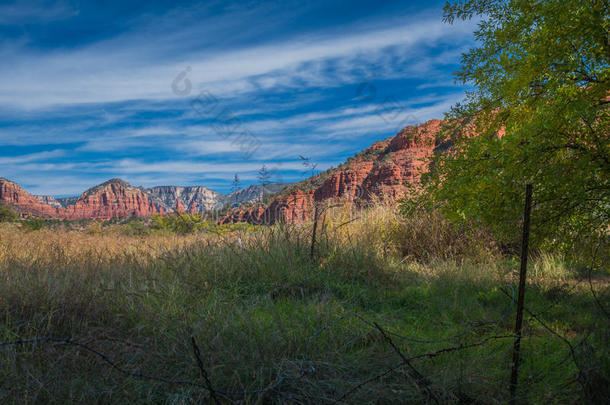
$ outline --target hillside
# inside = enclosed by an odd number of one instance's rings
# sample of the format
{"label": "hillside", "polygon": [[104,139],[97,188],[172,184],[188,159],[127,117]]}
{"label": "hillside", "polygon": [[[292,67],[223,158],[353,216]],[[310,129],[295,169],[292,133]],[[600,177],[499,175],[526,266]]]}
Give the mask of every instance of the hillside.
{"label": "hillside", "polygon": [[311,217],[315,203],[339,199],[354,202],[358,204],[378,196],[391,200],[395,200],[405,195],[411,186],[417,186],[421,176],[428,168],[428,161],[438,146],[436,136],[441,129],[443,120],[431,120],[421,125],[405,127],[396,135],[388,139],[376,142],[371,146],[339,166],[288,187],[282,191],[266,206],[235,209],[221,219],[221,223],[241,222],[262,223],[272,223],[279,220],[290,222],[301,222]]}
{"label": "hillside", "polygon": [[32,215],[44,217],[58,217],[60,214],[60,208],[54,207],[40,200],[27,192],[21,187],[15,183],[7,179],[0,177],[0,201],[11,206],[19,213],[23,214],[27,213]]}

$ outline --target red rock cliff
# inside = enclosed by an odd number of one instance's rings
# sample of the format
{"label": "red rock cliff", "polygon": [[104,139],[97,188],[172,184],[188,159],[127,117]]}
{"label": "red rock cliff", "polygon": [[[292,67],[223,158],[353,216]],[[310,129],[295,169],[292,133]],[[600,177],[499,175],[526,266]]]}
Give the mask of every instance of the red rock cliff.
{"label": "red rock cliff", "polygon": [[119,179],[112,179],[83,193],[74,204],[58,208],[45,204],[13,182],[0,178],[0,201],[12,206],[18,213],[50,218],[75,219],[87,218],[92,219],[108,219],[114,217],[125,217],[134,216],[145,217],[157,213],[164,213],[165,211],[143,191]]}
{"label": "red rock cliff", "polygon": [[291,222],[301,222],[310,218],[313,212],[314,203],[336,199],[359,202],[370,200],[374,196],[381,196],[393,200],[403,197],[408,191],[410,185],[418,185],[421,176],[428,168],[429,160],[437,145],[435,139],[442,126],[442,120],[432,120],[415,127],[406,127],[395,136],[386,140],[377,142],[344,164],[338,167],[296,184],[282,191],[268,206],[233,210],[220,220],[220,223],[238,222],[271,223],[280,220]]}
{"label": "red rock cliff", "polygon": [[13,207],[19,214],[29,214],[46,217],[56,217],[58,214],[58,209],[38,200],[37,198],[27,192],[21,187],[15,183],[4,178],[0,178],[0,201]]}
{"label": "red rock cliff", "polygon": [[96,219],[106,219],[114,217],[127,217],[131,216],[146,217],[150,216],[155,213],[163,213],[164,211],[159,205],[152,201],[146,193],[140,189],[132,186],[125,182],[119,179],[112,179],[83,193],[74,205],[67,206],[64,210],[65,214],[64,218],[73,219],[85,218]]}

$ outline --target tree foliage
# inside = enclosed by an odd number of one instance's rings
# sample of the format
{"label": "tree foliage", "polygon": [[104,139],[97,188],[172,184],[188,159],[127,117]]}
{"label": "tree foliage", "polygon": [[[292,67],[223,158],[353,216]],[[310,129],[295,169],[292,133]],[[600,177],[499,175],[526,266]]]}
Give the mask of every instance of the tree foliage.
{"label": "tree foliage", "polygon": [[257,174],[257,177],[262,187],[262,201],[264,201],[266,196],[267,186],[272,183],[271,182],[271,171],[265,166],[267,165],[263,165]]}
{"label": "tree foliage", "polygon": [[450,151],[435,158],[426,197],[442,205],[446,215],[456,220],[466,220],[490,227],[504,240],[517,241],[526,183],[534,184],[534,213],[532,218],[534,234],[541,241],[560,244],[566,249],[585,236],[607,237],[610,208],[610,113],[610,36],[609,2],[596,0],[471,0],[448,3],[445,7],[444,21],[476,19],[478,24],[475,34],[477,45],[462,56],[462,68],[456,73],[458,82],[472,86],[464,102],[452,108],[442,142],[452,146]]}
{"label": "tree foliage", "polygon": [[232,193],[236,193],[234,197],[234,205],[236,206],[240,205],[238,203],[238,199],[239,197],[236,192],[239,190],[240,190],[240,180],[238,175],[237,172],[234,176],[232,183],[231,190]]}
{"label": "tree foliage", "polygon": [[153,214],[151,228],[158,230],[166,230],[178,233],[185,234],[202,230],[206,230],[209,228],[213,227],[213,224],[205,220],[201,214],[190,214],[177,212],[170,215]]}

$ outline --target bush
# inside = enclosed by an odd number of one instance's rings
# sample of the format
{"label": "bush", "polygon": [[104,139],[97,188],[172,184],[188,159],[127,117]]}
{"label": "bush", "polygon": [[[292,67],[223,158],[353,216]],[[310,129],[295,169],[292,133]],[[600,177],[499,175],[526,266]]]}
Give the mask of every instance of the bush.
{"label": "bush", "polygon": [[90,235],[98,235],[102,234],[103,230],[103,226],[102,222],[98,222],[96,221],[88,225],[86,229],[86,233]]}
{"label": "bush", "polygon": [[2,203],[0,203],[0,222],[12,222],[17,221],[19,217],[17,213],[9,207],[5,205]]}
{"label": "bush", "polygon": [[481,229],[453,224],[448,221],[437,211],[416,210],[404,215],[402,221],[394,223],[391,230],[392,237],[403,257],[410,257],[419,261],[426,261],[432,258],[443,259],[467,258],[477,260],[483,260],[488,259],[498,251],[495,241],[489,233]]}
{"label": "bush", "polygon": [[122,232],[126,235],[137,236],[141,236],[150,234],[151,230],[147,224],[142,221],[129,221],[121,227]]}
{"label": "bush", "polygon": [[161,230],[167,230],[181,234],[185,234],[204,230],[209,230],[215,226],[215,224],[205,220],[202,215],[198,214],[175,213],[167,216],[156,214],[152,215],[152,229]]}
{"label": "bush", "polygon": [[43,229],[46,225],[46,221],[44,219],[38,218],[31,218],[25,220],[21,222],[22,226],[23,229],[29,231],[35,231]]}

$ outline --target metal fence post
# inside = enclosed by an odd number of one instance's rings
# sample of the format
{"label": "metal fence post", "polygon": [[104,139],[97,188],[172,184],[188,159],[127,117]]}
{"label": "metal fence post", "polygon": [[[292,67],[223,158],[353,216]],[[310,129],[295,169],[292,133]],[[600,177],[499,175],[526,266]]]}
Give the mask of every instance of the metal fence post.
{"label": "metal fence post", "polygon": [[531,184],[526,184],[526,190],[525,207],[524,211],[522,235],[521,250],[521,260],[516,318],[515,325],[515,337],[513,351],[513,359],[510,383],[510,399],[509,403],[512,405],[516,404],[516,394],[518,382],[519,361],[523,314],[527,264],[528,250],[530,227],[530,220],[532,197],[532,190],[533,188]]}

